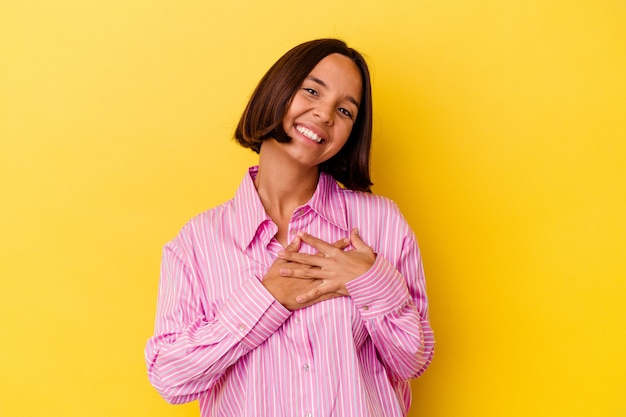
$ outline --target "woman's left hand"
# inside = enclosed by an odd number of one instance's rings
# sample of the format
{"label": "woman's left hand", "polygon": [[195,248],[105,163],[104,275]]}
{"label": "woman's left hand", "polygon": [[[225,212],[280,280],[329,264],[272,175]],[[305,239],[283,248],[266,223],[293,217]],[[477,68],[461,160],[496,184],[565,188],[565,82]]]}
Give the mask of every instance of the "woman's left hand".
{"label": "woman's left hand", "polygon": [[314,255],[282,250],[277,257],[305,267],[287,268],[280,268],[280,275],[300,278],[319,279],[322,283],[312,290],[296,297],[297,302],[306,303],[328,293],[338,293],[344,295],[349,295],[345,285],[350,281],[367,272],[374,263],[376,256],[372,248],[365,244],[360,237],[357,229],[352,229],[350,235],[350,242],[355,249],[349,250],[343,250],[329,243],[303,232],[298,234],[301,240],[316,249],[318,253]]}

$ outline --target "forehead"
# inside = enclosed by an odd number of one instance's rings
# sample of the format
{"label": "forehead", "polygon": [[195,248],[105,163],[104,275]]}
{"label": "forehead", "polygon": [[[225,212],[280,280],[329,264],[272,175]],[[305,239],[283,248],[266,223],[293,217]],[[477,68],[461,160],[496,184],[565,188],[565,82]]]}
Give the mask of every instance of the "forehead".
{"label": "forehead", "polygon": [[350,58],[338,53],[334,53],[327,56],[320,61],[310,72],[309,77],[313,77],[322,81],[328,89],[353,97],[360,102],[362,90],[362,79],[360,70],[357,66]]}

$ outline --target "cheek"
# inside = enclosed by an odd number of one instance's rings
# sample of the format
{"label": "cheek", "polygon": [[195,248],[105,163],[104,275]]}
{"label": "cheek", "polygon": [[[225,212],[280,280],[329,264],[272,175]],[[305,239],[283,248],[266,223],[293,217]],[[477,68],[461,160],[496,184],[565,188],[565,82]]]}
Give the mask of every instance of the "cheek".
{"label": "cheek", "polygon": [[291,99],[286,108],[285,114],[283,118],[283,125],[286,125],[290,123],[289,120],[293,118],[293,115],[296,111],[297,113],[298,103],[295,97]]}
{"label": "cheek", "polygon": [[291,99],[287,105],[286,108],[286,114],[295,113],[301,111],[301,109],[305,106],[306,102],[304,100],[299,94],[295,94]]}
{"label": "cheek", "polygon": [[347,141],[352,131],[353,125],[354,124],[347,124],[340,126],[340,128],[338,131],[338,137],[339,141],[343,143],[344,145]]}

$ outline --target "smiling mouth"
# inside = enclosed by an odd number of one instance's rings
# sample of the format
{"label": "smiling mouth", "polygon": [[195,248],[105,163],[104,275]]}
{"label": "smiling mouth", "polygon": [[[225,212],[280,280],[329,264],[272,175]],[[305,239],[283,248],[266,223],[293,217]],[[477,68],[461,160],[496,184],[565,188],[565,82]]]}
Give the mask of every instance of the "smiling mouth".
{"label": "smiling mouth", "polygon": [[297,131],[306,137],[314,141],[319,144],[323,143],[323,138],[319,136],[308,128],[298,125],[297,124],[296,129]]}

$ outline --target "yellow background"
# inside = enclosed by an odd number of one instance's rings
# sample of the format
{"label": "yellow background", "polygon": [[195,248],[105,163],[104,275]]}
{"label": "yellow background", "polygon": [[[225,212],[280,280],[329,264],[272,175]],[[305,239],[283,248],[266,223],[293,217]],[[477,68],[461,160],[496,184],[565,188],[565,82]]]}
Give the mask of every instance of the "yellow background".
{"label": "yellow background", "polygon": [[626,343],[626,5],[622,0],[551,1],[429,0],[337,2],[256,1],[64,0],[46,1],[19,0],[0,4],[0,333],[0,416],[198,416],[197,405],[169,406],[147,382],[142,350],[153,326],[161,247],[195,214],[230,198],[255,154],[237,147],[231,138],[237,120],[257,80],[281,54],[296,44],[316,37],[340,37],[367,55],[372,71],[375,100],[374,190],[397,201],[418,235],[425,263],[437,351],[432,367],[414,384],[413,417],[532,416],[626,416]]}

